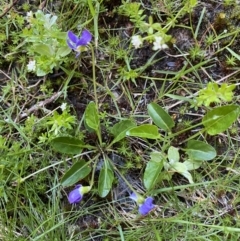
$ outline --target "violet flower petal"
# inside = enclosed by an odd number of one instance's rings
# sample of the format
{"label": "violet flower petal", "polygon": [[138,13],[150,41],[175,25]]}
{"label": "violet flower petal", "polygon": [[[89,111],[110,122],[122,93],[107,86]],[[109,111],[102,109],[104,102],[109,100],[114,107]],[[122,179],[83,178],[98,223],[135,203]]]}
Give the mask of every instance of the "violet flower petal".
{"label": "violet flower petal", "polygon": [[79,38],[78,39],[77,35],[75,35],[72,31],[68,31],[68,39],[72,42],[76,44],[78,42]]}
{"label": "violet flower petal", "polygon": [[84,46],[86,45],[90,42],[92,38],[92,34],[87,30],[83,30],[80,38],[77,42],[77,47],[80,46]]}
{"label": "violet flower petal", "polygon": [[77,41],[78,43],[79,39],[72,31],[68,31],[68,36],[67,43],[69,47],[70,48],[74,50],[76,50],[77,46]]}
{"label": "violet flower petal", "polygon": [[144,203],[140,205],[139,209],[139,213],[142,215],[146,215],[153,209],[155,205],[153,204],[153,200],[155,200],[151,197],[148,197],[146,198]]}
{"label": "violet flower petal", "polygon": [[67,43],[69,47],[70,48],[74,50],[76,50],[76,44],[75,44],[68,39],[67,42]]}
{"label": "violet flower petal", "polygon": [[135,201],[136,203],[138,198],[136,194],[136,193],[133,192],[129,197],[131,199]]}
{"label": "violet flower petal", "polygon": [[83,185],[77,185],[75,189],[69,193],[68,198],[69,203],[71,204],[80,202],[82,200],[83,194],[81,192],[81,186]]}

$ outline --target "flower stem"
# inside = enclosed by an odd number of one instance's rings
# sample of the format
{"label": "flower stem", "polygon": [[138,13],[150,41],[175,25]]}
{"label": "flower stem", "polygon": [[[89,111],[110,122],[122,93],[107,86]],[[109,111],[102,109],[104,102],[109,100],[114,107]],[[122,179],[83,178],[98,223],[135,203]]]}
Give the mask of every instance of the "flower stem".
{"label": "flower stem", "polygon": [[[95,62],[96,64],[95,58],[94,49],[92,45],[90,45],[92,56],[92,72],[93,76],[92,77],[94,93],[95,104],[97,109],[97,113],[98,111],[98,101],[97,90],[96,75],[96,71]],[[101,146],[102,146],[102,142],[101,131],[100,124],[99,127],[97,131],[96,130],[98,138],[100,145]]]}
{"label": "flower stem", "polygon": [[92,174],[90,182],[90,183],[91,188],[94,184],[94,179],[96,168],[98,161],[98,157],[99,159],[100,154],[97,155],[90,161],[94,162],[93,167]]}
{"label": "flower stem", "polygon": [[92,77],[94,92],[95,103],[98,108],[98,104],[97,91],[96,75],[96,73],[95,62],[96,64],[94,49],[92,45],[90,45],[92,56],[92,75],[93,75]]}

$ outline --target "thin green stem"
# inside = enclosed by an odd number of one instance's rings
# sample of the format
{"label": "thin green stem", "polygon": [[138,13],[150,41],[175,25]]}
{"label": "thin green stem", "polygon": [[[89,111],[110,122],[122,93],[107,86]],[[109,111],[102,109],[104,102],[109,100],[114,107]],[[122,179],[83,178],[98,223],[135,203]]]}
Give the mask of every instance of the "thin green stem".
{"label": "thin green stem", "polygon": [[[96,73],[96,62],[95,58],[94,49],[92,45],[90,45],[92,56],[92,72],[93,76],[92,77],[94,93],[95,104],[97,109],[97,113],[98,111],[98,101],[97,90]],[[99,127],[97,131],[96,130],[98,138],[100,145],[101,147],[102,145],[101,128],[99,124]]]}
{"label": "thin green stem", "polygon": [[92,187],[94,183],[94,178],[95,174],[96,166],[98,162],[96,160],[99,158],[100,154],[99,154],[95,156],[93,160],[90,161],[94,161],[93,167],[92,174],[90,182],[90,186]]}
{"label": "thin green stem", "polygon": [[90,45],[92,56],[92,77],[94,92],[94,97],[96,106],[98,107],[97,89],[96,76],[96,65],[95,65],[96,63],[94,49],[92,46],[93,45]]}

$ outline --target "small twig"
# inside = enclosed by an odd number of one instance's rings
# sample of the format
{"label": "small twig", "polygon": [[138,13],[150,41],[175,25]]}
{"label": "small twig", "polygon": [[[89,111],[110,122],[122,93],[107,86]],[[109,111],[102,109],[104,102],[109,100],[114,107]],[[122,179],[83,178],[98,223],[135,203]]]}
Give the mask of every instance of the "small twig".
{"label": "small twig", "polygon": [[4,75],[4,76],[10,80],[12,78],[0,69],[0,73]]}
{"label": "small twig", "polygon": [[36,104],[26,111],[20,115],[18,119],[19,119],[19,120],[24,118],[26,117],[33,112],[45,106],[45,105],[55,101],[62,93],[61,91],[54,94],[54,95],[47,99]]}
{"label": "small twig", "polygon": [[35,87],[39,85],[39,83],[44,79],[41,79],[39,80],[33,85],[27,87],[27,89],[30,89]]}
{"label": "small twig", "polygon": [[14,0],[12,4],[0,15],[0,18],[4,17],[11,9],[19,0]]}

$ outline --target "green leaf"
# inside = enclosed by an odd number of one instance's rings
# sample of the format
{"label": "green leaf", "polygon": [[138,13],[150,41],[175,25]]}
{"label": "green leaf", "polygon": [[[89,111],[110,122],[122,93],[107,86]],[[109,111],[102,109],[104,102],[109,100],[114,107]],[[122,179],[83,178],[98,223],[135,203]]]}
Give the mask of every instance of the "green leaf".
{"label": "green leaf", "polygon": [[235,52],[229,48],[227,46],[226,48],[232,55],[234,57],[238,60],[240,61],[240,55],[239,55]]}
{"label": "green leaf", "polygon": [[90,102],[87,107],[85,111],[85,121],[87,125],[87,126],[96,131],[98,130],[100,124],[99,117],[96,105],[94,102]]}
{"label": "green leaf", "polygon": [[38,67],[37,68],[36,74],[38,77],[47,75],[49,73],[47,72],[42,69]]}
{"label": "green leaf", "polygon": [[188,102],[191,104],[193,104],[194,101],[190,98],[182,96],[175,95],[171,94],[165,94],[165,96],[169,97],[175,100],[187,101]]}
{"label": "green leaf", "polygon": [[203,105],[208,106],[212,103],[214,102],[218,103],[232,101],[234,93],[233,92],[234,87],[235,89],[235,85],[229,85],[225,83],[224,83],[219,87],[217,83],[213,82],[209,82],[206,88],[199,91],[199,95],[197,98],[197,105],[200,106],[203,104]]}
{"label": "green leaf", "polygon": [[190,159],[200,161],[206,161],[211,160],[216,157],[216,150],[210,145],[202,141],[190,140],[187,144],[187,149],[185,150],[188,155]]}
{"label": "green leaf", "polygon": [[187,160],[184,162],[183,162],[187,168],[188,171],[197,169],[201,166],[203,162],[201,161]]}
{"label": "green leaf", "polygon": [[[49,17],[45,18],[45,25],[43,26],[45,26],[49,29],[55,24],[58,17],[56,16],[50,16],[52,17],[47,18]],[[45,16],[47,16],[46,14]]]}
{"label": "green leaf", "polygon": [[155,124],[160,128],[161,128],[166,131],[170,131],[170,129],[174,126],[174,122],[168,113],[161,107],[157,104],[156,103],[153,103],[149,104],[147,108],[148,108],[148,113],[152,119]]}
{"label": "green leaf", "polygon": [[34,47],[34,52],[35,52],[43,56],[46,55],[44,56],[52,57],[54,54],[53,48],[49,45],[45,44],[34,44],[33,49]]}
{"label": "green leaf", "polygon": [[168,159],[170,164],[174,163],[175,162],[179,162],[180,158],[178,148],[176,148],[172,146],[170,146],[170,148],[168,150]]}
{"label": "green leaf", "polygon": [[99,178],[98,183],[98,189],[99,195],[100,197],[104,197],[107,196],[112,187],[112,183],[114,178],[113,171],[110,169],[105,167],[101,169]]}
{"label": "green leaf", "polygon": [[84,144],[81,140],[71,137],[57,137],[51,141],[51,145],[55,151],[57,151],[61,153],[68,154],[77,154],[81,153],[82,150],[84,146]]}
{"label": "green leaf", "polygon": [[186,178],[188,179],[189,183],[194,183],[192,177],[190,173],[188,172],[187,167],[184,163],[178,162],[176,162],[172,164],[170,170],[169,168],[170,173],[172,171],[176,172],[180,174]]}
{"label": "green leaf", "polygon": [[188,179],[189,183],[191,183],[191,184],[195,182],[193,181],[191,173],[187,171],[180,173],[181,175]]}
{"label": "green leaf", "polygon": [[115,137],[111,144],[113,144],[119,141],[125,137],[126,136],[126,132],[136,126],[136,125],[133,121],[129,120],[123,120],[116,124],[112,127],[111,132],[114,136]]}
{"label": "green leaf", "polygon": [[196,5],[198,1],[196,0],[190,0],[189,7],[190,8],[196,7],[194,6]]}
{"label": "green leaf", "polygon": [[223,83],[219,89],[219,99],[220,97],[223,101],[227,102],[228,101],[232,101],[234,95],[233,91],[236,87],[236,85],[235,84],[229,85],[227,83]]}
{"label": "green leaf", "polygon": [[164,159],[161,153],[159,152],[152,152],[151,155],[151,160],[148,162],[145,170],[143,179],[144,185],[148,191],[149,190],[152,189],[156,184],[158,181],[159,176],[163,167]]}
{"label": "green leaf", "polygon": [[160,133],[159,135],[157,126],[148,124],[144,124],[144,125],[139,126],[131,129],[126,132],[126,135],[131,136],[133,136],[142,138],[155,139],[159,139],[160,137]]}
{"label": "green leaf", "polygon": [[60,47],[57,52],[56,56],[63,57],[67,56],[72,50],[67,46],[63,46],[65,47]]}
{"label": "green leaf", "polygon": [[236,121],[239,115],[240,109],[238,105],[225,105],[227,106],[218,107],[210,111],[203,117],[202,122],[203,124],[206,128],[207,133],[211,135],[215,135],[220,133],[228,129],[234,121]]}
{"label": "green leaf", "polygon": [[85,161],[81,160],[73,164],[73,166],[66,172],[61,181],[62,185],[64,187],[73,185],[79,181],[80,180],[86,177],[91,171],[91,169],[89,165],[87,165]]}

